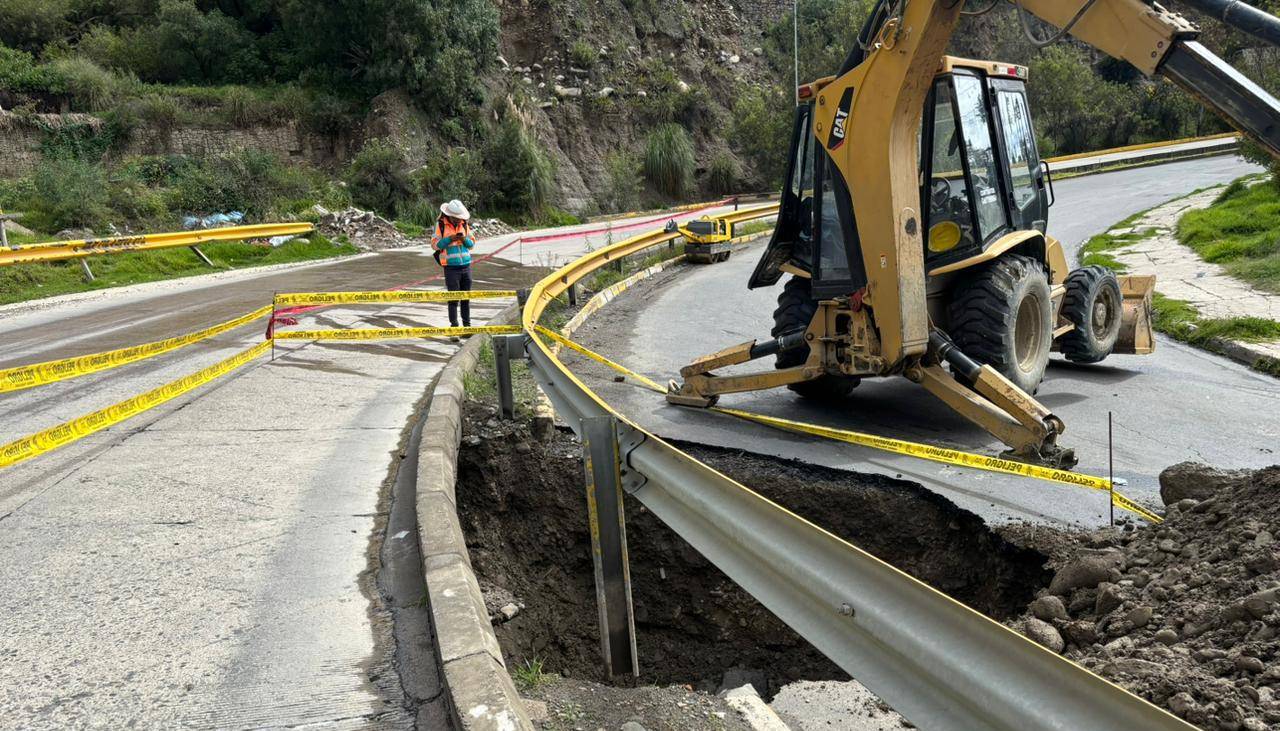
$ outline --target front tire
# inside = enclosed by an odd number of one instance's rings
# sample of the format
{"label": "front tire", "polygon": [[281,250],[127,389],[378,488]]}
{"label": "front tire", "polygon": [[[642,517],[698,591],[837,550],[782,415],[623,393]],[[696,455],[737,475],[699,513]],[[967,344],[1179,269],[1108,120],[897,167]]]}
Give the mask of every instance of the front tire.
{"label": "front tire", "polygon": [[1062,315],[1076,327],[1061,337],[1059,344],[1060,350],[1068,360],[1079,363],[1098,363],[1112,353],[1119,335],[1123,313],[1123,301],[1117,277],[1109,268],[1095,265],[1081,268],[1070,273],[1065,282],[1066,290],[1062,307]]}
{"label": "front tire", "polygon": [[1043,268],[1035,259],[1021,255],[1007,254],[958,285],[949,308],[951,338],[961,351],[979,363],[989,365],[1027,393],[1034,394],[1043,378],[1052,344],[1052,310],[1050,289]]}
{"label": "front tire", "polygon": [[[807,328],[818,310],[818,301],[813,298],[810,281],[802,277],[794,276],[786,282],[782,291],[779,295],[773,316],[774,324],[770,334],[774,337]],[[842,400],[848,398],[860,382],[860,378],[825,374],[813,380],[791,384],[786,387],[805,398],[817,401]],[[803,365],[809,357],[809,347],[805,345],[795,349],[777,353],[775,367],[781,369]]]}

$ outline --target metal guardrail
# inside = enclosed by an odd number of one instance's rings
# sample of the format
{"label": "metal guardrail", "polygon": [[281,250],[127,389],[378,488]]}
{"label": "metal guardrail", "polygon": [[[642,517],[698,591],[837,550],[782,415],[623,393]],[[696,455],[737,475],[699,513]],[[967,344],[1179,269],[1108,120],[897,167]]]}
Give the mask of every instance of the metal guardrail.
{"label": "metal guardrail", "polygon": [[[78,259],[99,255],[135,251],[182,247],[195,247],[203,243],[261,238],[310,233],[315,228],[310,222],[262,224],[190,231],[28,244],[0,250],[0,266]],[[209,264],[197,248],[196,253]]]}
{"label": "metal guardrail", "polygon": [[[668,444],[613,409],[564,366],[534,328],[548,304],[588,274],[625,257],[672,240],[677,234],[649,232],[588,254],[544,278],[531,291],[522,315],[523,344],[535,378],[559,413],[581,438],[592,437],[598,455],[601,418],[613,425],[616,442],[616,486],[639,501],[783,621],[918,727],[929,729],[1070,730],[1193,729],[1188,724],[989,619],[767,499]],[[619,607],[604,604],[621,579],[615,570],[598,582],[606,657],[614,668],[625,668],[626,627],[606,625],[607,618],[625,616]],[[594,475],[609,477],[597,464]],[[611,487],[596,480],[593,490]],[[619,548],[626,556],[624,530]],[[610,657],[610,646],[621,652]]]}

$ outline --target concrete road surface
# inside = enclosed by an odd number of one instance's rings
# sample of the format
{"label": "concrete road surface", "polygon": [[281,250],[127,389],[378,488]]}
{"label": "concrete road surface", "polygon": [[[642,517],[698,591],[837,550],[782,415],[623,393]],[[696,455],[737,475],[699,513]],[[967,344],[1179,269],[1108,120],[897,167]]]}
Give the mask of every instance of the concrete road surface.
{"label": "concrete road surface", "polygon": [[[0,473],[0,728],[276,728],[321,725],[327,728],[405,728],[441,728],[444,712],[435,667],[396,656],[392,633],[421,660],[432,656],[420,588],[374,584],[380,556],[416,556],[416,535],[401,530],[384,536],[389,488],[416,406],[456,347],[443,340],[315,343],[281,341],[275,361],[261,360],[138,417]],[[77,295],[0,308],[0,369],[160,340],[234,318],[270,302],[274,292],[382,289],[418,282],[415,288],[439,288],[438,267],[423,250],[399,250],[267,271],[242,271]],[[157,358],[34,389],[0,395],[0,445],[115,403],[220,361],[262,339],[266,320]],[[550,265],[665,222],[665,215],[537,232],[537,242],[510,236],[479,242],[476,254],[497,256],[475,267],[476,289],[508,289],[531,285],[539,264]],[[388,327],[447,324],[442,304],[329,308],[301,316],[300,327]],[[477,323],[511,302],[473,302]]]}
{"label": "concrete road surface", "polygon": [[[1114,412],[1114,474],[1128,481],[1127,494],[1142,501],[1158,502],[1157,474],[1166,466],[1189,458],[1227,467],[1263,466],[1280,461],[1280,387],[1275,379],[1163,337],[1154,356],[1117,356],[1098,366],[1077,367],[1055,356],[1038,397],[1065,420],[1068,430],[1059,443],[1076,448],[1082,472],[1107,474],[1107,412]],[[951,467],[810,437],[788,434],[721,415],[668,405],[652,392],[612,381],[612,373],[576,357],[573,368],[597,376],[593,383],[610,402],[661,436],[772,454],[840,468],[898,475],[924,484],[995,523],[1026,520],[1094,526],[1108,521],[1108,501],[1104,493]],[[777,288],[747,291],[745,283],[763,247],[737,252],[727,264],[672,269],[606,307],[578,336],[589,347],[659,380],[676,377],[679,367],[700,354],[769,334]],[[866,379],[846,404],[814,404],[784,390],[724,396],[721,405],[814,423],[990,453],[1002,451],[998,442],[942,406],[921,388],[901,379]],[[1232,156],[1183,162],[1067,180],[1057,184],[1057,202],[1050,214],[1050,230],[1074,253],[1085,240],[1131,214],[1208,185],[1223,183],[1258,169]]]}

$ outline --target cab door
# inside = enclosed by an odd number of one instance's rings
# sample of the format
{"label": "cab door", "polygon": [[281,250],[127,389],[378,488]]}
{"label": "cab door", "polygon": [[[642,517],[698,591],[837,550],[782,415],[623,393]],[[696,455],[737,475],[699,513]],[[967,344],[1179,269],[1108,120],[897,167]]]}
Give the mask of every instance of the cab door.
{"label": "cab door", "polygon": [[1014,230],[1046,230],[1049,201],[1045,188],[1044,173],[1038,154],[1024,81],[1011,79],[991,79],[990,88],[998,132],[1003,150],[1005,179],[1011,223]]}

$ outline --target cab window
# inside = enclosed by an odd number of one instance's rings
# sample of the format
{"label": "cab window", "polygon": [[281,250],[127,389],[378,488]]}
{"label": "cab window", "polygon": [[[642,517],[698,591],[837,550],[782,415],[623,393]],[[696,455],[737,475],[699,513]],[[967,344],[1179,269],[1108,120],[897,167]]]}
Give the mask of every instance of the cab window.
{"label": "cab window", "polygon": [[929,177],[926,193],[929,209],[928,223],[931,235],[939,223],[950,222],[958,226],[960,234],[958,243],[953,237],[931,237],[926,243],[929,252],[938,254],[971,246],[974,242],[973,223],[965,181],[964,166],[961,156],[961,143],[949,81],[943,80],[936,83],[933,96],[932,123]]}
{"label": "cab window", "polygon": [[984,102],[983,83],[976,77],[958,74],[954,79],[957,106],[963,134],[965,160],[969,169],[969,181],[972,188],[979,239],[984,241],[991,235],[1007,226],[1004,206],[1000,195],[997,159],[990,131],[988,108]]}
{"label": "cab window", "polygon": [[1035,146],[1030,124],[1030,117],[1025,96],[1020,92],[1002,90],[996,93],[1007,148],[1014,205],[1020,210],[1032,203],[1037,195],[1033,180],[1033,169],[1035,165]]}

